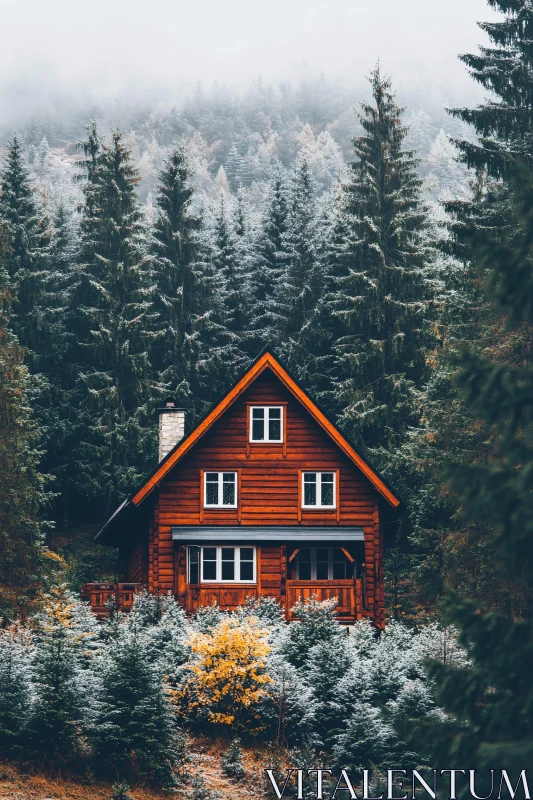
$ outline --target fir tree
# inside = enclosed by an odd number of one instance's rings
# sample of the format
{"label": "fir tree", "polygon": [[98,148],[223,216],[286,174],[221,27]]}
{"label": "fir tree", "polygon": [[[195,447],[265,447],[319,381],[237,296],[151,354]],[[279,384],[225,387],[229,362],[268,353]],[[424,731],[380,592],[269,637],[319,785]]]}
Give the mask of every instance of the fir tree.
{"label": "fir tree", "polygon": [[304,359],[312,337],[309,322],[321,294],[323,286],[322,275],[317,255],[315,208],[316,186],[305,158],[296,161],[292,182],[289,210],[285,232],[282,239],[285,268],[278,279],[275,294],[275,311],[277,319],[277,333],[280,351],[290,365],[295,367]]}
{"label": "fir tree", "polygon": [[[439,727],[430,738],[434,743],[433,758],[446,757],[455,764],[468,760],[472,767],[487,775],[495,763],[517,775],[533,757],[533,697],[530,676],[530,665],[533,652],[533,607],[531,587],[533,574],[532,518],[530,480],[533,463],[533,420],[530,401],[533,373],[530,358],[521,362],[496,360],[487,352],[480,354],[471,349],[463,352],[458,379],[465,394],[465,401],[486,425],[488,437],[496,444],[491,458],[456,466],[450,472],[450,482],[460,500],[462,519],[496,527],[490,539],[491,558],[504,564],[510,580],[524,580],[529,588],[529,600],[519,619],[480,609],[477,602],[450,593],[445,604],[446,616],[460,628],[460,638],[474,661],[473,668],[436,666],[434,671],[439,683],[437,697],[456,720],[446,722],[445,736]],[[475,263],[491,299],[512,328],[518,329],[530,342],[533,319],[532,247],[533,227],[533,194],[531,190],[531,173],[518,175],[509,188],[515,199],[514,217],[519,228],[496,240],[485,233],[474,232],[473,237]],[[422,735],[427,738],[427,728],[422,728]]]}
{"label": "fir tree", "polygon": [[237,191],[241,181],[241,174],[243,167],[243,160],[238,151],[235,144],[233,143],[229,151],[224,167],[225,173],[230,186],[233,191]]}
{"label": "fir tree", "polygon": [[214,219],[204,226],[198,241],[198,272],[201,291],[199,300],[200,312],[195,321],[195,328],[201,344],[196,367],[197,394],[204,404],[204,409],[210,405],[225,391],[242,369],[246,358],[243,348],[247,329],[248,286],[238,256],[236,236],[232,217],[227,208],[227,201],[221,193],[218,209]]}
{"label": "fir tree", "polygon": [[12,294],[12,284],[3,265],[8,245],[0,227],[0,473],[2,477],[0,484],[0,613],[9,619],[15,614],[26,615],[30,607],[36,603],[43,578],[45,525],[41,517],[50,499],[47,489],[48,478],[39,471],[41,437],[28,404],[28,397],[32,389],[32,382],[23,363],[24,352],[8,329]]}
{"label": "fir tree", "polygon": [[421,385],[426,375],[424,318],[426,290],[422,276],[427,255],[422,238],[426,217],[420,199],[420,183],[413,154],[401,147],[408,131],[401,123],[402,109],[397,106],[390,84],[376,67],[370,78],[374,105],[364,103],[360,121],[366,133],[354,140],[356,160],[352,165],[350,179],[344,187],[339,218],[333,241],[332,276],[326,311],[333,323],[333,338],[336,357],[334,376],[342,426],[360,446],[393,448],[401,442],[409,426],[417,423],[418,409],[414,388]]}
{"label": "fir tree", "polygon": [[221,193],[219,210],[215,223],[213,247],[213,266],[215,275],[220,282],[225,314],[225,323],[229,331],[243,337],[246,332],[248,319],[248,288],[245,274],[239,259],[237,234],[235,226],[235,221],[227,206],[224,196]]}
{"label": "fir tree", "polygon": [[246,770],[243,763],[243,756],[242,749],[240,745],[240,739],[236,736],[232,741],[230,746],[227,751],[223,756],[222,761],[222,768],[224,772],[228,777],[240,780],[246,776]]}
{"label": "fir tree", "polygon": [[160,668],[150,662],[146,648],[146,641],[137,619],[120,625],[116,637],[106,652],[101,666],[103,670],[103,701],[94,731],[96,757],[106,770],[114,772],[123,778],[133,779],[144,778],[157,786],[170,787],[175,783],[177,769],[181,766],[177,732],[175,727],[174,718]]}
{"label": "fir tree", "polygon": [[469,69],[471,77],[499,100],[486,101],[475,109],[465,108],[451,110],[453,116],[473,126],[479,136],[479,141],[454,140],[466,163],[470,168],[487,170],[490,176],[500,179],[513,170],[513,162],[517,157],[531,165],[533,156],[533,79],[532,74],[533,56],[532,33],[533,25],[533,10],[527,0],[489,0],[489,5],[504,15],[504,19],[497,22],[480,23],[480,27],[489,36],[492,47],[480,47],[478,54],[466,54],[459,57]]}
{"label": "fir tree", "polygon": [[14,625],[0,630],[0,752],[4,755],[16,755],[22,744],[21,734],[28,719],[31,702],[31,666],[33,651],[30,632],[20,627]]}
{"label": "fir tree", "polygon": [[0,202],[0,222],[9,241],[9,251],[5,259],[5,265],[13,287],[13,304],[11,327],[21,345],[28,349],[28,362],[32,373],[46,373],[53,370],[55,364],[63,357],[65,350],[65,339],[60,317],[64,310],[63,287],[51,270],[50,259],[50,247],[51,227],[48,219],[35,201],[20,141],[16,134],[8,145],[6,160],[0,176],[1,185]]}
{"label": "fir tree", "polygon": [[152,241],[154,292],[155,336],[151,349],[151,362],[159,382],[175,395],[179,404],[190,407],[192,371],[198,345],[194,332],[194,321],[200,310],[199,299],[198,276],[195,269],[194,232],[199,228],[199,220],[191,214],[190,205],[194,190],[190,182],[189,167],[183,146],[179,146],[171,154],[159,175],[159,187],[155,202],[158,213],[152,233]]}
{"label": "fir tree", "polygon": [[250,314],[253,340],[258,351],[274,338],[277,323],[274,302],[276,287],[280,281],[285,268],[283,249],[284,236],[287,232],[288,206],[287,188],[285,184],[285,171],[279,163],[275,168],[269,184],[269,192],[267,205],[253,249],[251,275],[251,309]]}
{"label": "fir tree", "polygon": [[76,357],[80,377],[77,392],[82,426],[81,443],[76,450],[76,480],[79,490],[89,498],[99,497],[109,508],[128,493],[155,458],[155,437],[148,406],[151,390],[149,365],[147,351],[150,339],[150,277],[144,249],[144,231],[135,188],[140,179],[119,131],[114,133],[109,144],[98,139],[93,127],[85,143],[87,180],[83,187],[86,200],[81,225],[81,262],[77,269],[77,281],[72,302],[72,330],[78,342]]}
{"label": "fir tree", "polygon": [[73,758],[82,750],[82,735],[89,712],[89,697],[85,690],[77,658],[79,632],[76,628],[73,613],[74,604],[66,585],[61,585],[51,589],[45,600],[39,627],[39,644],[36,651],[34,680],[36,696],[25,733],[27,744],[36,759],[49,761],[56,769]]}

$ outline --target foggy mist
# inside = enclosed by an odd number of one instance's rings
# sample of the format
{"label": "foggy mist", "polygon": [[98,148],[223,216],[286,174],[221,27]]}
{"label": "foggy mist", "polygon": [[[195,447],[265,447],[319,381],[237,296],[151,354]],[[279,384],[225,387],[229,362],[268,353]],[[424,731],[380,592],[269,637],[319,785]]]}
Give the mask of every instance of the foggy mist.
{"label": "foggy mist", "polygon": [[131,98],[150,98],[153,103],[178,101],[200,81],[225,83],[243,88],[260,75],[266,82],[293,81],[320,74],[358,88],[378,57],[400,91],[433,96],[438,104],[467,102],[480,96],[456,54],[475,50],[486,38],[475,22],[496,17],[484,0],[317,0],[224,0],[177,0],[95,0],[82,5],[60,0],[2,0],[2,25],[0,29],[0,109],[3,124],[26,114],[32,105],[51,103],[60,95],[77,105],[108,100],[118,95]]}

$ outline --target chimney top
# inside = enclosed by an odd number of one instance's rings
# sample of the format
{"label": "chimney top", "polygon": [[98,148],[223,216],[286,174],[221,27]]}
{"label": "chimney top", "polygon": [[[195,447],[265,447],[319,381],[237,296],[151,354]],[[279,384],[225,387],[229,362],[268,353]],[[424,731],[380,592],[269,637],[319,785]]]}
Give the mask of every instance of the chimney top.
{"label": "chimney top", "polygon": [[160,416],[163,413],[183,412],[184,413],[186,409],[176,407],[176,403],[174,397],[169,397],[164,400],[164,405],[156,410]]}

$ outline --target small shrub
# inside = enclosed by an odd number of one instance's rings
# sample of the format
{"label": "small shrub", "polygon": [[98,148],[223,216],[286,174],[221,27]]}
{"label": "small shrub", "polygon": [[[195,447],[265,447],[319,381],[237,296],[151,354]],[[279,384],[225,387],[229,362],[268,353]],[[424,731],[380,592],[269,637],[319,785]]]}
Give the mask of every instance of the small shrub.
{"label": "small shrub", "polygon": [[111,800],[134,800],[129,792],[130,787],[127,783],[123,782],[118,784],[113,785],[112,789]]}
{"label": "small shrub", "polygon": [[188,795],[189,800],[214,800],[220,797],[220,793],[212,790],[208,787],[204,779],[199,775],[195,775],[191,782],[191,791]]}
{"label": "small shrub", "polygon": [[239,780],[243,778],[246,774],[246,770],[243,763],[243,756],[239,738],[235,738],[232,742],[228,750],[225,754],[222,760],[222,769],[227,776]]}

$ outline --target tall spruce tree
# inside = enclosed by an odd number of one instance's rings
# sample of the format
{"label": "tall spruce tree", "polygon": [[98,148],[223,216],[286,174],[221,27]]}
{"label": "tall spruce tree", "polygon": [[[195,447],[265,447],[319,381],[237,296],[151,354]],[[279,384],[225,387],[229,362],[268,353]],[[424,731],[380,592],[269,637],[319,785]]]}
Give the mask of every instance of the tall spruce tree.
{"label": "tall spruce tree", "polygon": [[[531,476],[533,468],[533,439],[531,337],[533,322],[533,198],[531,172],[519,174],[509,188],[514,204],[513,215],[518,224],[516,229],[499,238],[473,230],[472,248],[478,273],[485,281],[486,291],[510,329],[514,329],[529,342],[529,358],[502,361],[488,348],[479,355],[472,349],[463,351],[458,376],[466,406],[472,408],[486,431],[487,445],[492,444],[489,459],[486,452],[472,463],[456,464],[449,471],[450,483],[460,502],[462,519],[467,523],[475,522],[486,527],[488,547],[494,562],[504,565],[510,581],[520,581],[528,586],[529,602],[522,607],[520,618],[480,609],[478,601],[452,594],[447,597],[445,607],[448,619],[459,627],[461,638],[474,661],[471,669],[434,668],[438,684],[438,699],[454,717],[432,732],[435,764],[444,758],[453,767],[468,762],[481,776],[479,792],[495,766],[509,770],[515,782],[519,774],[533,759],[533,694],[530,676],[533,653],[533,547]],[[461,796],[469,796],[467,787],[460,785]],[[426,728],[418,735],[428,736]]]}
{"label": "tall spruce tree", "polygon": [[10,256],[7,236],[0,227],[0,473],[2,477],[0,483],[0,617],[7,619],[25,615],[36,604],[43,580],[45,527],[42,517],[50,498],[47,488],[47,477],[39,471],[41,436],[28,404],[28,396],[32,391],[32,382],[24,363],[24,352],[10,331],[9,320],[12,298],[12,285],[4,265]]}
{"label": "tall spruce tree", "polygon": [[18,135],[14,135],[8,145],[5,163],[0,174],[1,187],[0,198],[0,223],[8,237],[10,246],[5,265],[14,289],[11,325],[20,345],[28,349],[28,365],[33,373],[45,373],[52,372],[65,353],[65,335],[61,320],[65,304],[64,287],[50,264],[50,243],[52,227],[44,211],[35,200]]}
{"label": "tall spruce tree", "polygon": [[154,289],[153,312],[155,316],[154,325],[155,334],[150,353],[151,362],[159,383],[176,396],[178,403],[189,407],[195,402],[190,390],[194,388],[193,368],[198,348],[197,335],[194,330],[194,322],[200,310],[198,276],[195,263],[195,232],[199,229],[200,221],[191,213],[190,206],[194,191],[190,181],[189,167],[184,147],[180,145],[170,155],[159,175],[159,186],[155,202],[157,215],[152,234],[151,246]]}
{"label": "tall spruce tree", "polygon": [[277,281],[274,298],[278,341],[280,351],[291,367],[296,369],[305,356],[306,349],[309,345],[311,334],[309,323],[323,288],[322,274],[317,254],[317,243],[315,205],[317,189],[308,164],[304,158],[298,158],[295,164],[291,188],[286,230],[282,236],[283,258],[286,266]]}
{"label": "tall spruce tree", "polygon": [[451,111],[452,115],[473,126],[480,137],[476,142],[460,140],[454,141],[469,167],[476,169],[486,169],[492,177],[503,178],[517,157],[531,165],[533,156],[533,9],[528,0],[487,0],[490,6],[504,15],[504,20],[480,23],[480,28],[489,36],[492,47],[480,47],[478,53],[461,55],[460,59],[466,64],[473,79],[499,99],[496,103],[492,98],[475,108],[458,108]]}
{"label": "tall spruce tree", "polygon": [[191,376],[191,384],[195,411],[204,412],[225,391],[242,368],[246,358],[243,348],[243,331],[234,329],[241,327],[245,317],[241,312],[238,300],[244,296],[243,287],[239,283],[242,268],[237,259],[236,237],[232,227],[232,221],[221,201],[216,213],[209,213],[213,210],[205,208],[199,216],[203,221],[200,229],[195,236],[198,310],[193,322],[193,335],[198,346]]}
{"label": "tall spruce tree", "polygon": [[370,76],[374,104],[363,103],[360,121],[365,133],[354,140],[355,159],[341,198],[340,212],[333,237],[331,277],[325,312],[331,321],[336,363],[333,377],[341,425],[359,445],[368,448],[393,448],[400,443],[408,427],[417,422],[417,404],[414,390],[426,377],[424,350],[424,318],[426,290],[423,275],[427,252],[423,243],[425,215],[420,198],[420,181],[416,172],[417,163],[413,153],[402,148],[408,130],[401,123],[402,110],[396,103],[389,79],[384,78],[378,65]]}
{"label": "tall spruce tree", "polygon": [[98,497],[108,509],[127,494],[155,459],[155,434],[149,411],[151,387],[148,353],[150,338],[150,275],[146,253],[144,228],[135,189],[139,181],[138,173],[120,132],[114,132],[109,143],[98,138],[95,128],[91,126],[88,139],[83,145],[87,177],[84,190],[86,200],[81,223],[81,251],[72,303],[72,330],[78,342],[76,357],[79,374],[77,393],[82,428],[76,454],[75,480],[79,489],[89,498]]}
{"label": "tall spruce tree", "polygon": [[253,331],[252,337],[258,351],[275,337],[276,318],[274,300],[276,288],[285,269],[285,263],[283,255],[283,238],[287,231],[287,223],[289,207],[289,201],[284,167],[278,163],[274,168],[269,184],[269,190],[267,204],[253,248],[251,275],[251,327]]}
{"label": "tall spruce tree", "polygon": [[213,265],[215,274],[220,282],[220,288],[223,298],[223,304],[225,312],[225,323],[229,331],[237,335],[243,341],[246,336],[249,315],[248,308],[248,280],[239,258],[239,244],[235,216],[230,208],[222,192],[219,201],[219,209],[216,217],[213,241]]}
{"label": "tall spruce tree", "polygon": [[533,164],[533,48],[532,42],[533,10],[526,0],[489,0],[489,5],[504,15],[504,20],[480,24],[481,29],[488,34],[492,47],[480,47],[477,54],[465,54],[459,57],[466,65],[472,78],[497,98],[486,101],[475,108],[456,108],[449,111],[453,116],[473,126],[477,135],[476,141],[454,139],[462,161],[478,173],[473,200],[451,200],[444,205],[453,217],[450,226],[453,236],[444,248],[466,263],[472,257],[469,232],[472,225],[480,230],[511,229],[515,227],[512,199],[504,178],[513,172],[516,158],[530,166]]}

